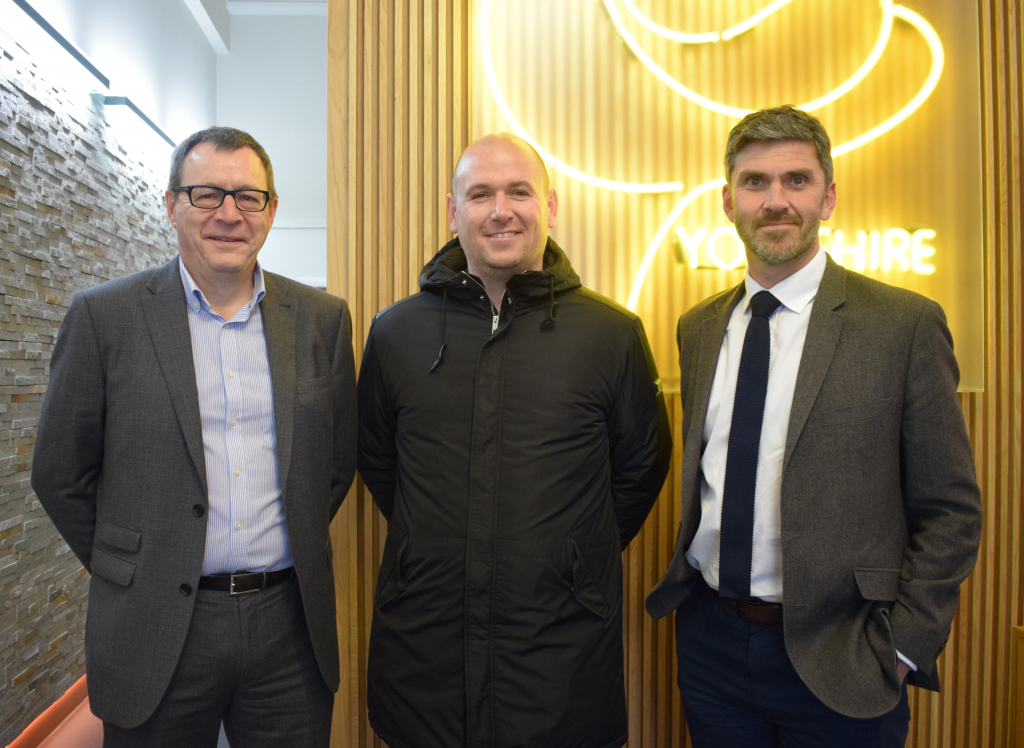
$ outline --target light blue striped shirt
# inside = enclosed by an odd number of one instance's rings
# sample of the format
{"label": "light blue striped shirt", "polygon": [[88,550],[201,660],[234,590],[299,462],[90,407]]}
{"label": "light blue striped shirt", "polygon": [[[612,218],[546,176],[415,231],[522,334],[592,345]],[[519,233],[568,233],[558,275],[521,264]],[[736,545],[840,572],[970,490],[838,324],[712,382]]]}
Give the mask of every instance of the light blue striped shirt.
{"label": "light blue striped shirt", "polygon": [[278,466],[271,380],[262,316],[258,306],[266,292],[260,264],[255,266],[253,298],[228,320],[216,313],[183,264],[178,260],[186,295],[194,366],[199,399],[208,489],[207,531],[203,575],[245,570],[258,572],[279,570],[293,565],[287,532]]}

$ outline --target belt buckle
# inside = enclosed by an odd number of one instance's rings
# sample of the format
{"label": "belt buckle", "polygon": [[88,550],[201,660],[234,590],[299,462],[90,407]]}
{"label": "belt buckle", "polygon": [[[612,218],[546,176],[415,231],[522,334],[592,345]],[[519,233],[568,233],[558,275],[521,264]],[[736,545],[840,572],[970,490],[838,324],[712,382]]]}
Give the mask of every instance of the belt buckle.
{"label": "belt buckle", "polygon": [[258,592],[264,587],[266,586],[266,572],[262,573],[263,578],[263,582],[262,586],[251,589],[243,590],[236,590],[235,587],[236,577],[240,578],[244,576],[251,576],[251,571],[250,573],[237,575],[233,574],[230,575],[230,583],[229,596],[235,596]]}

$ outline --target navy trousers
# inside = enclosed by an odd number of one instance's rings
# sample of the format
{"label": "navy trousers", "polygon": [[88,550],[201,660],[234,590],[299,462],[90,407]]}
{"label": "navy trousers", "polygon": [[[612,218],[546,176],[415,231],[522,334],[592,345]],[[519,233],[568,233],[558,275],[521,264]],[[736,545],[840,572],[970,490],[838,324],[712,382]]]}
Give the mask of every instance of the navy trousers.
{"label": "navy trousers", "polygon": [[[680,692],[694,748],[902,748],[908,733],[910,715],[905,684],[900,702],[891,712],[873,719],[854,719],[827,708],[805,685],[788,659],[781,625],[748,624],[719,602],[703,583],[675,614]],[[834,677],[844,677],[838,667]]]}

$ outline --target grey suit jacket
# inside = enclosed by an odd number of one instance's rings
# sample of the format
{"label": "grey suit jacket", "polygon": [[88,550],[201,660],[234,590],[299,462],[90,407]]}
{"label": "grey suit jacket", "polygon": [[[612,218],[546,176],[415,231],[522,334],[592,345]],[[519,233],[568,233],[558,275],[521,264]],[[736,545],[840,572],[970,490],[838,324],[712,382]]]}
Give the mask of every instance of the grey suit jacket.
{"label": "grey suit jacket", "polygon": [[[935,660],[945,645],[959,596],[959,586],[974,566],[980,536],[981,508],[973,457],[956,392],[959,373],[942,309],[928,298],[848,272],[829,258],[814,302],[795,387],[784,456],[781,498],[784,633],[788,654],[804,683],[830,708],[858,719],[876,716],[892,709],[900,698],[896,648],[920,668],[909,676],[910,684],[939,689]],[[682,520],[671,565],[645,601],[653,618],[665,616],[684,603],[700,578],[684,557],[700,522],[699,464],[711,388],[728,319],[745,292],[742,285],[699,303],[681,317],[678,328],[683,406]]]}
{"label": "grey suit jacket", "polygon": [[[176,258],[163,267],[104,283],[75,295],[61,327],[50,364],[50,380],[39,423],[32,477],[33,488],[62,536],[92,576],[85,646],[91,708],[101,719],[129,729],[149,718],[168,686],[187,633],[204,558],[206,525],[207,489],[203,441],[184,291]],[[288,535],[309,629],[322,678],[332,690],[338,689],[339,671],[329,524],[354,478],[356,449],[355,386],[350,317],[344,301],[267,272],[261,305],[271,374],[278,457]]]}

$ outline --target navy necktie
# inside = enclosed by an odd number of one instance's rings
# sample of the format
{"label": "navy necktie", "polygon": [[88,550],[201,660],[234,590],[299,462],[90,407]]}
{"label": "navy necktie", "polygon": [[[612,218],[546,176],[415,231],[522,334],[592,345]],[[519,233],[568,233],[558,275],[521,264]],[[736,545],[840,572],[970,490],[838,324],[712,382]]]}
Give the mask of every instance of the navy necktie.
{"label": "navy necktie", "polygon": [[770,350],[769,317],[781,304],[769,291],[760,291],[751,298],[752,315],[746,331],[739,366],[728,447],[722,506],[720,545],[719,591],[722,596],[746,599],[750,597],[754,516],[754,501],[759,447],[769,372]]}

